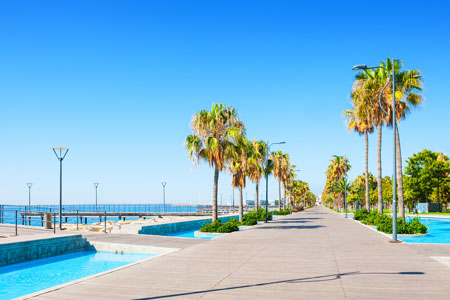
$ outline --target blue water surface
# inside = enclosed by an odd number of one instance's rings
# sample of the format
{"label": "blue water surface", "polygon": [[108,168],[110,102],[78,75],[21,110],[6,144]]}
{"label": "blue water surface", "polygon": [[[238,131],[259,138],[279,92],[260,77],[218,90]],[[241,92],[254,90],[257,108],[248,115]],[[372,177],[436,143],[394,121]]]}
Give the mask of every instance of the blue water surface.
{"label": "blue water surface", "polygon": [[441,243],[450,244],[450,219],[442,218],[434,218],[420,217],[420,222],[424,224],[429,227],[428,231],[428,235],[417,237],[405,237],[401,236],[399,239],[405,242],[412,243]]}
{"label": "blue water surface", "polygon": [[199,235],[194,233],[197,231],[198,231],[198,229],[196,230],[186,231],[168,235],[169,236],[179,237],[188,238],[207,239],[212,239],[220,236],[222,235],[214,234],[209,234],[211,235],[205,234],[203,234]]}
{"label": "blue water surface", "polygon": [[0,267],[0,300],[11,299],[22,296],[75,280],[106,271],[154,256],[153,254],[136,254],[130,253],[122,254],[118,254],[107,252],[84,251],[42,259]]}

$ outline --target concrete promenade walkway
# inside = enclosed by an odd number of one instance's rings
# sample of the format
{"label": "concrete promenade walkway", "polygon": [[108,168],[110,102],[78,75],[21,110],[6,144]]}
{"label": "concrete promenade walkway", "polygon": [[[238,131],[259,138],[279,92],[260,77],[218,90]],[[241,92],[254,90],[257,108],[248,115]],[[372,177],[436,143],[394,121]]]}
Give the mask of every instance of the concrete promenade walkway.
{"label": "concrete promenade walkway", "polygon": [[450,268],[435,261],[405,244],[390,244],[384,236],[324,208],[317,207],[272,222],[196,245],[110,273],[76,283],[36,297],[42,299],[210,299],[346,299],[450,299]]}

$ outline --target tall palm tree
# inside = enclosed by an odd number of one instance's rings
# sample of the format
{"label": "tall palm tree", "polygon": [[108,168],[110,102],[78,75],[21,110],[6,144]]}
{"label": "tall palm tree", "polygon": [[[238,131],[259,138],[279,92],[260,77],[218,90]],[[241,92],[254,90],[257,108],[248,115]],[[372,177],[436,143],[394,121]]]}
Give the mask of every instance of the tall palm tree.
{"label": "tall palm tree", "polygon": [[251,149],[251,153],[248,160],[248,171],[249,177],[255,184],[256,193],[255,196],[255,209],[257,212],[259,205],[259,182],[264,173],[264,159],[267,149],[266,143],[262,141],[258,141],[254,140]]}
{"label": "tall palm tree", "polygon": [[[380,65],[386,67],[391,74],[395,69],[396,111],[395,121],[400,123],[411,110],[412,107],[416,107],[423,102],[423,96],[419,93],[423,90],[422,72],[416,69],[408,70],[401,70],[404,65],[401,60],[392,60],[391,58],[387,58],[386,62],[381,62]],[[396,139],[397,177],[398,188],[397,189],[398,198],[399,216],[405,217],[404,197],[403,188],[403,179],[401,151],[400,140],[398,126],[396,126]],[[388,114],[386,117],[386,122],[389,127],[393,127],[392,112],[392,84],[385,91],[387,102],[384,107]],[[382,71],[387,72],[381,69]]]}
{"label": "tall palm tree", "polygon": [[[295,173],[294,168],[295,170],[295,165],[290,165],[284,173],[282,177],[282,181],[284,188],[284,192],[283,209],[286,209],[286,205],[287,189],[291,189],[292,187],[292,183],[295,179]],[[290,195],[289,200],[289,201],[291,208],[293,204],[292,201],[292,195]]]}
{"label": "tall palm tree", "polygon": [[[294,184],[296,175],[295,172],[295,165],[290,165],[284,175],[282,180],[285,192],[285,199],[286,199],[289,189],[289,199],[290,207],[294,207],[293,194]],[[286,208],[284,205],[284,209]]]}
{"label": "tall palm tree", "polygon": [[193,160],[195,165],[199,164],[200,158],[207,161],[214,170],[213,193],[212,202],[212,221],[214,222],[218,220],[217,204],[218,186],[219,172],[225,168],[225,154],[226,150],[231,144],[233,135],[241,134],[245,134],[245,127],[241,120],[239,120],[236,110],[230,106],[222,104],[212,104],[211,111],[203,110],[193,115],[191,123],[193,134],[186,137],[185,143],[185,147],[189,153],[189,158]]}
{"label": "tall palm tree", "polygon": [[[396,94],[396,113],[395,120],[398,122],[405,118],[411,107],[415,107],[423,101],[423,97],[419,93],[422,89],[422,74],[418,69],[408,70],[401,70],[403,64],[401,60],[394,60],[387,58],[386,62],[381,61],[380,65],[388,69],[389,73],[381,68],[374,70],[365,70],[365,72],[358,73],[356,78],[363,83],[359,85],[359,91],[365,95],[373,101],[373,121],[379,132],[378,137],[378,166],[379,170],[377,179],[378,185],[378,191],[379,211],[383,209],[380,205],[382,194],[381,161],[381,126],[386,125],[392,127],[393,123],[392,112],[392,85],[389,85],[384,91],[382,97],[382,106],[389,113],[386,116],[378,104],[378,98],[382,88],[389,79],[390,73],[392,73],[395,66],[395,74],[396,80],[395,84]],[[404,217],[404,203],[403,188],[402,165],[400,140],[397,126],[395,135],[397,158],[397,169],[398,187],[399,211],[400,215]]]}
{"label": "tall palm tree", "polygon": [[270,155],[270,159],[272,160],[274,168],[273,169],[273,173],[274,177],[278,179],[279,203],[279,210],[281,210],[282,203],[281,202],[281,182],[287,172],[289,165],[289,156],[281,151],[277,151],[279,152],[275,152]]}
{"label": "tall palm tree", "polygon": [[[346,174],[350,169],[351,167],[348,159],[342,156],[340,156],[334,155],[332,160],[331,161],[331,170],[332,168],[331,175],[332,183],[331,187],[333,191],[339,195],[340,195],[334,187],[335,183],[340,181]],[[343,200],[342,198],[340,202],[344,201]]]}
{"label": "tall palm tree", "polygon": [[251,154],[251,150],[252,145],[247,139],[244,135],[239,134],[233,137],[234,143],[231,143],[227,149],[226,154],[227,163],[230,171],[232,175],[232,188],[239,188],[239,221],[242,222],[243,216],[243,190],[246,185],[246,178],[249,173],[248,170],[248,159]]}
{"label": "tall palm tree", "polygon": [[355,85],[352,94],[352,100],[353,110],[348,110],[344,111],[344,115],[348,122],[348,131],[352,130],[360,135],[364,134],[365,140],[365,197],[366,207],[370,212],[369,178],[368,165],[368,146],[369,148],[368,134],[373,132],[374,128],[372,120],[372,108],[370,98],[366,97],[363,93],[360,93],[360,89],[357,87],[361,84],[360,82]]}
{"label": "tall palm tree", "polygon": [[[370,119],[375,127],[377,128],[377,176],[378,198],[378,204],[377,206],[379,214],[383,214],[383,204],[382,181],[382,165],[381,158],[382,136],[382,127],[387,124],[386,116],[379,105],[379,95],[386,82],[389,80],[389,76],[380,68],[375,70],[369,69],[366,70],[357,74],[353,92],[357,94],[359,99],[363,99],[368,102],[368,104],[371,108],[369,112],[370,114]],[[386,93],[383,93],[382,100],[383,106],[384,108],[387,101]]]}

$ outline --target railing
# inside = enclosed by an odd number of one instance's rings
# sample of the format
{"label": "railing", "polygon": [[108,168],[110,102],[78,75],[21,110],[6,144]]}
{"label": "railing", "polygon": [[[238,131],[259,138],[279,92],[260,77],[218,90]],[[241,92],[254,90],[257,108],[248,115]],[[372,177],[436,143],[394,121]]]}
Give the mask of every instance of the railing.
{"label": "railing", "polygon": [[[26,207],[26,209],[18,209],[20,206],[12,206],[17,209],[4,208],[7,205],[0,205],[0,224],[14,225],[14,232],[17,237],[19,228],[27,229],[31,229],[34,227],[42,227],[46,229],[53,229],[53,233],[56,233],[56,228],[59,223],[59,212],[54,209],[50,209],[40,210],[35,207]],[[76,230],[79,231],[79,224],[82,223],[82,218],[84,218],[87,225],[87,218],[99,218],[101,224],[103,218],[104,226],[104,232],[107,233],[107,220],[108,216],[106,211],[101,211],[71,210],[64,207],[61,218],[61,229],[64,224],[76,224]]]}
{"label": "railing", "polygon": [[56,223],[55,212],[51,213],[45,213],[45,214],[37,212],[39,214],[33,214],[33,212],[29,210],[24,210],[4,209],[2,205],[0,205],[0,223],[3,224],[14,225],[14,233],[16,237],[19,233],[19,224],[21,223],[22,226],[31,226],[31,224],[40,224],[40,228],[41,227],[52,229],[55,234],[56,232]]}
{"label": "railing", "polygon": [[[67,210],[99,211],[116,212],[153,212],[157,213],[168,212],[187,212],[194,213],[199,211],[200,209],[211,208],[211,205],[195,204],[196,205],[184,204],[166,204],[165,206],[162,204],[100,204],[96,206],[92,204],[81,204],[77,205],[63,205],[63,208]],[[46,212],[59,211],[59,205],[36,205],[32,206],[16,205],[5,205],[7,208],[12,209],[24,210],[29,209],[29,210]]]}
{"label": "railing", "polygon": [[[164,206],[157,204],[106,204],[97,206],[93,205],[64,205],[61,218],[61,228],[65,224],[75,224],[78,231],[81,224],[88,225],[95,223],[94,219],[98,218],[100,225],[104,225],[103,231],[107,232],[107,221],[118,221],[125,217],[130,219],[144,217],[149,217],[155,214],[159,214],[164,215]],[[59,206],[55,205],[36,205],[32,206],[14,205],[0,205],[0,223],[14,225],[16,234],[20,225],[50,228],[56,233],[56,228],[59,224]],[[181,213],[196,215],[205,214],[210,214],[212,211],[212,205],[207,205],[167,204],[165,208],[166,214]],[[226,205],[218,205],[218,213],[222,214],[238,213],[238,206]],[[249,205],[244,207],[244,212],[249,211],[254,209],[254,205]],[[269,210],[277,207],[270,204]],[[49,215],[51,215],[51,224],[48,224]],[[262,204],[261,207],[266,207]]]}

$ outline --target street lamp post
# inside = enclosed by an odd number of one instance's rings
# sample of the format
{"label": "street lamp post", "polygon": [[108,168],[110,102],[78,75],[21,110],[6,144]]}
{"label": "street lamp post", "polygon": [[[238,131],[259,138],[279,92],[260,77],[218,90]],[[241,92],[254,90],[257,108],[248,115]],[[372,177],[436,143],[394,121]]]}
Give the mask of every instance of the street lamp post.
{"label": "street lamp post", "polygon": [[97,211],[98,207],[98,196],[97,198],[98,194],[97,192],[99,184],[98,182],[94,182],[93,185],[94,183],[95,191],[95,208]]}
{"label": "street lamp post", "polygon": [[362,70],[382,68],[388,73],[389,79],[381,91],[379,97],[379,105],[382,111],[387,115],[389,115],[385,110],[382,105],[381,101],[382,95],[385,89],[391,81],[391,76],[392,78],[393,101],[392,108],[393,137],[394,142],[393,145],[393,225],[392,242],[397,242],[397,199],[396,186],[397,182],[396,173],[397,166],[396,159],[396,114],[395,83],[395,61],[394,59],[392,64],[393,70],[391,74],[386,67],[380,66],[373,66],[369,67],[366,65],[356,65],[351,69],[356,70]]}
{"label": "street lamp post", "polygon": [[53,150],[56,156],[60,162],[60,190],[59,209],[59,227],[61,231],[62,229],[62,162],[66,155],[69,150],[68,148],[58,147],[60,148],[53,148]]}
{"label": "street lamp post", "polygon": [[266,198],[265,209],[266,207],[265,216],[265,223],[269,222],[268,221],[268,170],[269,166],[268,163],[269,163],[268,159],[268,155],[270,151],[270,146],[278,144],[285,144],[285,142],[280,142],[269,144],[268,140],[267,143],[267,147],[265,155],[266,167],[265,173],[266,185]]}
{"label": "street lamp post", "polygon": [[33,184],[34,183],[26,183],[27,186],[29,190],[28,205],[28,210],[31,210],[31,188]]}
{"label": "street lamp post", "polygon": [[[27,186],[29,190],[28,205],[28,211],[31,211],[31,188],[33,184],[34,183],[26,183]],[[31,217],[30,216],[28,220],[30,227],[31,225]]]}
{"label": "street lamp post", "polygon": [[234,213],[234,188],[232,188],[232,213]]}
{"label": "street lamp post", "polygon": [[164,214],[166,212],[165,201],[165,187],[167,183],[165,182],[161,182],[163,189],[163,210]]}

